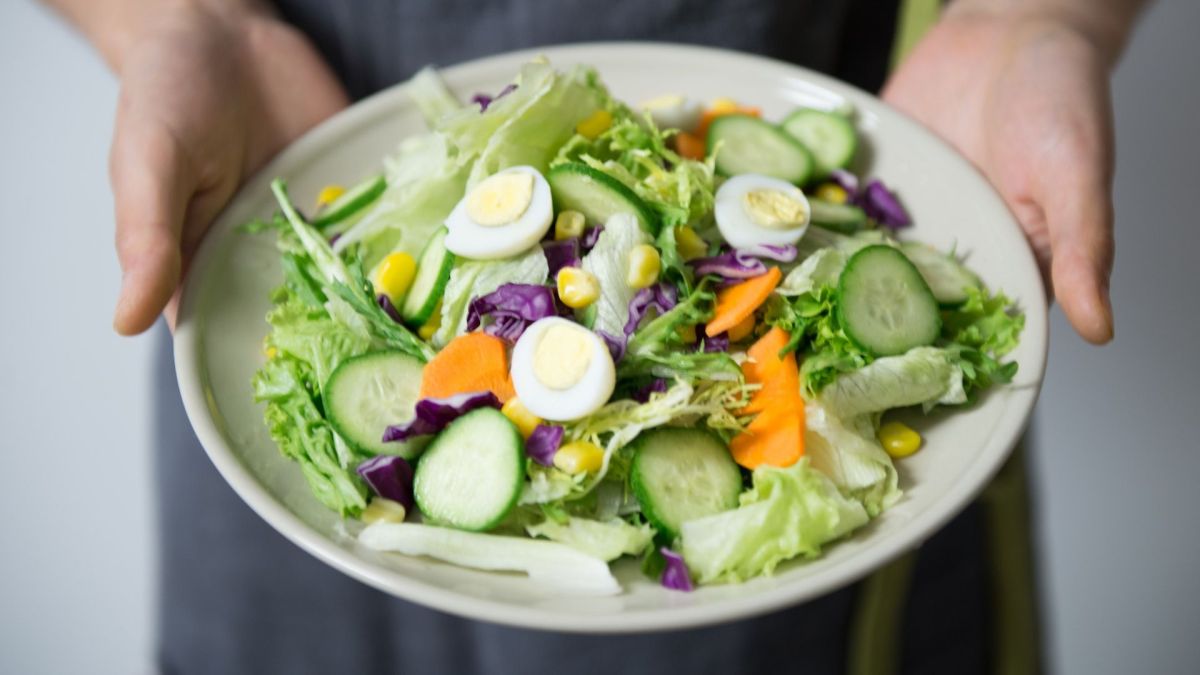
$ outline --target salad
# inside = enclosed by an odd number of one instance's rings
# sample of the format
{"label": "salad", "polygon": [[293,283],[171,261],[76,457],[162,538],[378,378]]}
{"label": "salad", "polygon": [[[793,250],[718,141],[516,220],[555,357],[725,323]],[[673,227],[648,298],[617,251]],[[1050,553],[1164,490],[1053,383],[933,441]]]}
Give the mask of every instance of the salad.
{"label": "salad", "polygon": [[559,72],[544,62],[532,62],[501,92],[460,103],[430,69],[407,84],[430,129],[403,141],[376,175],[349,189],[327,186],[306,215],[293,203],[282,179],[271,184],[280,210],[246,229],[276,235],[284,281],[271,297],[264,361],[252,384],[274,442],[301,470],[318,501],[343,516],[362,546],[434,557],[469,568],[525,572],[539,583],[578,593],[619,593],[608,563],[624,556],[639,558],[646,574],[674,590],[768,575],[784,560],[817,557],[822,547],[857,530],[901,499],[895,461],[918,451],[921,435],[884,414],[895,408],[969,405],[986,387],[1010,381],[1018,365],[1002,359],[1016,345],[1025,320],[1008,297],[991,291],[954,255],[898,236],[911,217],[885,183],[848,172],[860,144],[852,110],[800,109],[773,123],[754,108],[723,99],[706,106],[672,94],[633,107],[614,98],[591,67]]}

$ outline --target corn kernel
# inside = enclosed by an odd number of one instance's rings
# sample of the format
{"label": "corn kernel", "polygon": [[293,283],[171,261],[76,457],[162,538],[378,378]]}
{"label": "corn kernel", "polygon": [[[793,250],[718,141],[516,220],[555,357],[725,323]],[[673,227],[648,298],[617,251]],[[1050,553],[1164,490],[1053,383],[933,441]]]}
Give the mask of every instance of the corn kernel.
{"label": "corn kernel", "polygon": [[755,325],[755,316],[751,314],[728,330],[728,336],[731,341],[736,342],[741,341],[752,333]]}
{"label": "corn kernel", "polygon": [[383,260],[377,272],[374,286],[377,293],[385,293],[394,304],[398,304],[410,287],[415,276],[416,270],[416,262],[410,254],[402,252],[397,252],[389,255]]}
{"label": "corn kernel", "polygon": [[714,99],[710,105],[709,110],[714,113],[721,114],[733,113],[738,111],[740,107],[738,103],[732,99],[727,97],[722,97]]}
{"label": "corn kernel", "polygon": [[843,204],[847,201],[848,195],[844,188],[834,183],[826,183],[820,185],[816,190],[814,196],[821,200],[838,204]]}
{"label": "corn kernel", "polygon": [[691,260],[705,256],[708,251],[708,244],[696,233],[694,229],[688,226],[680,226],[675,229],[675,240],[676,248],[681,258],[685,261]]}
{"label": "corn kernel", "polygon": [[903,458],[914,454],[920,447],[922,443],[922,437],[914,430],[901,422],[891,421],[882,425],[878,432],[878,439],[889,455],[895,458]]}
{"label": "corn kernel", "polygon": [[657,249],[648,244],[642,244],[633,248],[629,254],[626,280],[629,287],[637,289],[647,288],[657,282],[661,268],[661,259]]}
{"label": "corn kernel", "polygon": [[681,325],[676,327],[677,334],[684,343],[685,344],[695,344],[698,338],[695,325],[690,324],[688,325]]}
{"label": "corn kernel", "polygon": [[597,300],[599,296],[599,283],[595,276],[586,270],[574,267],[564,267],[557,273],[556,282],[558,295],[561,301],[569,307],[576,309],[582,309],[587,307]]}
{"label": "corn kernel", "polygon": [[574,441],[561,446],[555,454],[553,460],[555,467],[569,474],[575,474],[599,471],[603,462],[604,452],[602,448],[590,442],[584,441]]}
{"label": "corn kernel", "polygon": [[371,524],[378,522],[399,523],[404,522],[406,515],[406,508],[398,502],[380,497],[373,497],[363,511],[360,518],[364,523]]}
{"label": "corn kernel", "polygon": [[609,129],[612,124],[612,115],[606,110],[600,109],[578,124],[576,128],[576,132],[588,139],[593,139]]}
{"label": "corn kernel", "polygon": [[328,205],[340,197],[346,192],[345,188],[339,185],[326,185],[319,193],[316,202],[316,206],[320,208]]}
{"label": "corn kernel", "polygon": [[441,312],[442,302],[439,300],[427,322],[418,329],[418,336],[422,339],[427,341],[431,340],[433,336],[439,329],[441,325]]}
{"label": "corn kernel", "polygon": [[276,347],[272,346],[266,349],[265,354],[268,359],[274,359],[278,355],[278,351]]}
{"label": "corn kernel", "polygon": [[582,236],[585,230],[586,223],[584,215],[577,211],[569,210],[565,210],[560,212],[556,218],[554,228],[554,236],[555,240],[563,240]]}
{"label": "corn kernel", "polygon": [[518,398],[515,397],[508,400],[501,408],[501,413],[506,417],[517,427],[523,438],[528,439],[538,425],[543,423],[542,419],[530,411],[522,404]]}

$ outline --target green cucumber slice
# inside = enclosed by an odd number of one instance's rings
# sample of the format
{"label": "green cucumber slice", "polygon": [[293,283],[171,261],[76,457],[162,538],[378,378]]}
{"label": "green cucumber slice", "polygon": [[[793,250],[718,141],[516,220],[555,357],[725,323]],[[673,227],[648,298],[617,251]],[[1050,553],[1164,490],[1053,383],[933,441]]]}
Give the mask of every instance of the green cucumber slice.
{"label": "green cucumber slice", "polygon": [[423,367],[420,361],[401,351],[387,351],[366,354],[348,359],[340,364],[330,376],[325,388],[325,404],[327,415],[335,431],[349,444],[363,454],[394,454],[410,459],[420,453],[424,442],[383,442],[382,438],[387,426],[407,422],[413,418],[415,405],[418,399]]}
{"label": "green cucumber slice", "polygon": [[386,180],[383,174],[369,178],[357,184],[325,207],[312,223],[318,229],[327,227],[343,221],[364,209],[382,195],[387,186]]}
{"label": "green cucumber slice", "polygon": [[417,466],[414,479],[414,493],[416,502],[423,515],[431,521],[470,531],[490,530],[504,520],[515,506],[524,483],[525,469],[524,445],[517,429],[502,413],[492,408],[481,408],[473,411],[455,420],[432,441]]}
{"label": "green cucumber slice", "polygon": [[867,223],[867,217],[865,211],[857,206],[846,204],[840,204],[809,197],[809,202],[812,224],[844,234],[852,234],[860,230]]}
{"label": "green cucumber slice", "polygon": [[982,283],[978,277],[964,266],[952,255],[920,242],[905,242],[900,245],[902,251],[916,267],[929,286],[937,302],[944,306],[954,306],[966,301],[968,289],[982,289]]}
{"label": "green cucumber slice", "polygon": [[707,152],[710,156],[717,151],[715,166],[717,173],[728,176],[750,173],[768,175],[799,185],[806,183],[812,175],[814,165],[812,156],[802,144],[776,126],[753,116],[737,114],[729,114],[715,118],[709,127],[707,139]]}
{"label": "green cucumber slice", "polygon": [[853,159],[858,147],[858,135],[851,121],[844,115],[816,109],[801,108],[789,115],[781,124],[783,130],[803,144],[813,156],[816,176],[821,177],[828,175],[833,170],[847,167]]}
{"label": "green cucumber slice", "polygon": [[546,179],[550,186],[556,212],[566,210],[574,210],[582,213],[589,224],[604,224],[613,214],[628,213],[636,217],[641,227],[653,236],[657,233],[658,223],[653,211],[627,186],[608,174],[581,163],[564,163],[553,167],[546,173]]}
{"label": "green cucumber slice", "polygon": [[899,249],[885,245],[871,245],[860,250],[850,257],[838,280],[837,309],[839,320],[846,335],[858,346],[876,356],[900,355],[914,347],[932,344],[940,334],[941,322],[938,305],[929,287],[918,270]]}
{"label": "green cucumber slice", "polygon": [[420,327],[429,320],[442,297],[455,261],[455,256],[447,250],[444,243],[448,230],[442,226],[432,237],[422,251],[418,260],[416,275],[399,309],[402,319],[411,326]]}
{"label": "green cucumber slice", "polygon": [[632,489],[648,521],[671,541],[677,538],[683,522],[736,508],[742,488],[742,476],[727,447],[717,436],[705,430],[688,428],[659,428],[640,434],[632,444],[634,452],[630,475]]}

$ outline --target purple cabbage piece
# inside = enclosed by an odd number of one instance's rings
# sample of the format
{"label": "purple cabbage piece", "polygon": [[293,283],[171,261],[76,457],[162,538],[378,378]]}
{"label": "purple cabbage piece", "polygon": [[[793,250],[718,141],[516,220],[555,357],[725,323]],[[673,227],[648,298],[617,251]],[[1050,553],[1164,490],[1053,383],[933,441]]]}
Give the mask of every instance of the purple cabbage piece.
{"label": "purple cabbage piece", "polygon": [[415,406],[415,414],[412,420],[402,424],[388,426],[382,437],[382,442],[393,442],[402,441],[418,436],[436,434],[463,414],[479,408],[487,407],[500,408],[500,401],[491,391],[463,393],[441,399],[425,398],[418,401]]}
{"label": "purple cabbage piece", "polygon": [[542,246],[549,268],[549,279],[555,279],[559,271],[565,267],[579,267],[581,263],[580,244],[579,238],[571,238],[563,240],[543,242]]}
{"label": "purple cabbage piece", "polygon": [[391,319],[397,323],[402,323],[401,315],[397,309],[386,294],[378,294],[376,298],[378,304]]}
{"label": "purple cabbage piece", "polygon": [[359,464],[356,471],[376,495],[398,502],[410,511],[414,508],[413,491],[413,470],[410,464],[402,457],[387,455],[378,455]]}
{"label": "purple cabbage piece", "polygon": [[843,169],[834,169],[829,176],[830,180],[844,189],[848,197],[852,199],[858,194],[859,188],[859,180],[857,176],[850,172]]}
{"label": "purple cabbage piece", "polygon": [[334,234],[330,237],[328,241],[330,246],[334,246],[343,234],[339,232]]}
{"label": "purple cabbage piece", "polygon": [[660,282],[649,287],[639,290],[630,302],[628,310],[628,320],[623,329],[626,340],[635,332],[639,325],[650,309],[654,309],[661,314],[673,308],[677,302],[677,289],[672,285]]}
{"label": "purple cabbage piece", "polygon": [[660,551],[666,562],[661,578],[661,584],[667,589],[689,592],[694,590],[689,571],[682,556],[666,547],[661,547]]}
{"label": "purple cabbage piece", "polygon": [[708,353],[715,352],[727,352],[730,345],[730,340],[727,332],[722,332],[715,336],[711,337],[705,337],[703,340],[703,351]]}
{"label": "purple cabbage piece", "polygon": [[791,245],[778,245],[761,244],[741,249],[726,249],[714,256],[695,259],[689,262],[695,273],[700,276],[712,274],[728,279],[746,279],[756,277],[766,273],[768,268],[759,258],[764,258],[781,262],[792,262],[797,256],[797,248]]}
{"label": "purple cabbage piece", "polygon": [[486,333],[515,343],[529,325],[540,319],[559,315],[553,291],[549,287],[531,284],[510,284],[502,284],[496,291],[472,300],[469,306],[467,318],[467,330],[472,331],[481,326],[484,316],[489,316],[493,321],[483,328]]}
{"label": "purple cabbage piece", "polygon": [[736,254],[743,256],[751,256],[762,259],[768,259],[780,262],[791,262],[795,260],[798,254],[796,246],[788,244],[783,245],[767,244],[758,244],[751,247],[737,249]]}
{"label": "purple cabbage piece", "polygon": [[581,246],[584,253],[589,252],[596,244],[600,235],[604,229],[602,225],[598,225],[591,228],[586,229],[581,239]]}
{"label": "purple cabbage piece", "polygon": [[619,362],[624,355],[626,348],[626,339],[617,337],[603,330],[597,330],[596,332],[606,344],[614,363]]}
{"label": "purple cabbage piece", "polygon": [[537,426],[525,442],[525,449],[527,456],[537,463],[548,467],[553,465],[553,459],[561,444],[564,436],[564,428],[560,426],[543,424]]}
{"label": "purple cabbage piece", "polygon": [[471,102],[480,105],[481,112],[485,112],[488,108],[495,100],[499,99],[515,90],[517,86],[514,82],[503,88],[500,92],[493,96],[483,93],[477,93],[470,98]]}
{"label": "purple cabbage piece", "polygon": [[666,380],[660,378],[656,378],[647,384],[631,392],[630,397],[634,400],[641,403],[645,403],[649,401],[651,394],[656,393],[662,393],[667,391],[667,385]]}
{"label": "purple cabbage piece", "polygon": [[861,194],[857,196],[855,201],[865,211],[867,215],[881,224],[892,229],[897,229],[911,225],[911,218],[894,193],[889,190],[879,179],[873,179],[867,185]]}

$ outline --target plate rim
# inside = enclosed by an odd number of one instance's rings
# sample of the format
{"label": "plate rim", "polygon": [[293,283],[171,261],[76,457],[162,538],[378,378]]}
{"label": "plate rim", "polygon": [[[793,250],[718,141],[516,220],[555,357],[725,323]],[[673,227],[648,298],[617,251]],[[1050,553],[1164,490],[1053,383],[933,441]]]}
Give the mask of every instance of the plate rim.
{"label": "plate rim", "polygon": [[[176,375],[185,410],[198,440],[224,480],[252,510],[285,538],[333,568],[390,595],[461,617],[518,627],[579,633],[610,634],[679,630],[729,622],[772,612],[841,589],[920,545],[965,508],[999,470],[1027,428],[1044,379],[1049,340],[1046,297],[1022,298],[1026,315],[1038,314],[1041,321],[1028,322],[1022,340],[1037,340],[1041,348],[1032,351],[1037,362],[1022,361],[1023,375],[1036,368],[1036,377],[1021,386],[1033,392],[1011,405],[1022,406],[1021,421],[998,442],[995,436],[982,446],[979,457],[938,501],[941,506],[918,513],[909,522],[910,533],[880,542],[868,555],[855,555],[827,574],[823,585],[786,584],[770,593],[752,593],[699,606],[658,608],[599,614],[574,614],[472,596],[410,577],[361,558],[306,523],[273,496],[237,457],[210,414],[202,332],[197,303],[203,271],[212,267],[220,240],[235,226],[223,222],[242,194],[265,190],[271,178],[340,135],[388,111],[407,95],[405,82],[381,90],[318,124],[276,155],[239,188],[198,248],[183,286],[173,347]],[[866,98],[879,108],[879,113],[929,144],[941,145],[951,161],[983,182],[1014,228],[1021,229],[1007,205],[978,169],[933,132],[868,92],[805,67],[759,55],[706,46],[650,41],[600,41],[553,45],[503,52],[438,69],[449,79],[505,61],[523,61],[544,54],[556,62],[579,62],[582,53],[603,72],[603,62],[594,51],[653,52],[675,58],[693,56],[777,70],[850,98]],[[1037,273],[1032,252],[1025,246],[1026,263]]]}

